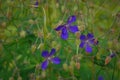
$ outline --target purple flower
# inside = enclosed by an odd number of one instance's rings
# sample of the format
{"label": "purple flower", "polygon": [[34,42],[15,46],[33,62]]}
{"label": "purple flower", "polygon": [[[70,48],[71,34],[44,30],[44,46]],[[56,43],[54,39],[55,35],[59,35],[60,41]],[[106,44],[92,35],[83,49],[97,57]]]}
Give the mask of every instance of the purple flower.
{"label": "purple flower", "polygon": [[99,76],[98,79],[99,80],[104,80],[103,76]]}
{"label": "purple flower", "polygon": [[54,55],[56,51],[53,47],[53,50],[52,48],[50,53],[47,51],[46,50],[42,51],[42,57],[46,58],[44,59],[46,60],[42,62],[41,66],[42,70],[45,70],[47,67],[50,61],[51,62],[55,64],[59,64],[61,60],[59,59],[61,58],[55,57],[52,56]]}
{"label": "purple flower", "polygon": [[36,3],[35,1],[34,7],[36,7],[37,9],[39,2],[38,4],[38,0],[36,0]]}
{"label": "purple flower", "polygon": [[116,54],[115,53],[111,53],[109,56],[112,58],[116,56]]}
{"label": "purple flower", "polygon": [[98,41],[94,41],[97,39],[95,39],[93,34],[89,33],[86,35],[88,36],[82,35],[80,37],[81,42],[79,46],[82,48],[86,47],[85,48],[86,52],[91,53],[92,51],[92,45],[98,44]]}
{"label": "purple flower", "polygon": [[66,24],[62,25],[60,25],[56,28],[54,29],[57,31],[61,31],[59,30],[63,31],[61,33],[61,38],[65,40],[68,38],[68,31],[73,32],[71,33],[75,33],[80,30],[78,29],[77,25],[72,25],[72,23],[76,21],[76,16],[72,15],[74,16],[70,16],[67,21]]}

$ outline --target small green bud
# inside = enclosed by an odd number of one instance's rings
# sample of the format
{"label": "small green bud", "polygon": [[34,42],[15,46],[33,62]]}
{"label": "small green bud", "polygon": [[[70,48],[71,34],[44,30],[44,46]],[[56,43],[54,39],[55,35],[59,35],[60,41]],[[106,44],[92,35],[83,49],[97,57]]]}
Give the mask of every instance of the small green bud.
{"label": "small green bud", "polygon": [[23,29],[20,33],[20,37],[24,38],[26,35],[26,33]]}
{"label": "small green bud", "polygon": [[82,25],[78,26],[78,27],[80,31],[84,31],[85,29],[85,25]]}
{"label": "small green bud", "polygon": [[113,42],[112,41],[108,41],[108,47],[111,49],[113,45]]}
{"label": "small green bud", "polygon": [[81,34],[79,33],[81,32],[76,32],[75,34],[77,39],[79,39]]}
{"label": "small green bud", "polygon": [[78,6],[74,6],[73,10],[76,11],[78,8]]}
{"label": "small green bud", "polygon": [[68,67],[67,63],[64,63],[63,65],[63,69],[66,71],[68,71]]}
{"label": "small green bud", "polygon": [[75,65],[75,63],[72,59],[70,62],[70,66],[74,67]]}
{"label": "small green bud", "polygon": [[44,71],[46,70],[42,71],[41,75],[44,79],[46,76],[46,71]]}
{"label": "small green bud", "polygon": [[6,27],[6,22],[2,22],[1,26],[4,27]]}
{"label": "small green bud", "polygon": [[81,63],[77,62],[76,61],[75,66],[79,71],[80,67],[80,64]]}
{"label": "small green bud", "polygon": [[14,80],[14,77],[10,77],[9,80]]}
{"label": "small green bud", "polygon": [[56,41],[52,41],[51,46],[52,48],[56,46],[57,44],[57,42]]}
{"label": "small green bud", "polygon": [[17,80],[22,80],[22,77],[20,76],[18,76]]}
{"label": "small green bud", "polygon": [[31,50],[33,54],[34,53],[36,49],[36,44],[35,44],[31,46]]}
{"label": "small green bud", "polygon": [[40,76],[36,76],[36,79],[34,80],[40,80]]}
{"label": "small green bud", "polygon": [[34,24],[35,22],[35,21],[31,19],[27,22],[29,22],[29,24]]}
{"label": "small green bud", "polygon": [[38,47],[38,49],[43,50],[44,46],[44,43],[40,43]]}

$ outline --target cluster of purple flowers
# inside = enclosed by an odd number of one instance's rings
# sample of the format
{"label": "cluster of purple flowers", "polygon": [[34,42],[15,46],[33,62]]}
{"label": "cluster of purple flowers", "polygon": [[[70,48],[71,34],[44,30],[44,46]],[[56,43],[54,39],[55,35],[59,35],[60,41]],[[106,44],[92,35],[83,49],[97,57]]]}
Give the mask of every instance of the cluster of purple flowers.
{"label": "cluster of purple flowers", "polygon": [[[76,21],[76,16],[72,15],[73,16],[70,16],[65,24],[61,25],[60,25],[56,28],[54,29],[57,31],[61,31],[61,35],[60,33],[62,39],[65,40],[67,40],[69,35],[68,32],[75,33],[79,31],[78,26],[76,25],[72,25],[72,23]],[[92,51],[92,46],[98,44],[98,41],[95,41],[94,35],[92,33],[88,33],[87,36],[86,36],[82,34],[80,37],[81,42],[79,46],[81,48],[85,48],[85,49],[87,53],[91,53]],[[55,55],[56,50],[53,48],[50,53],[47,51],[46,50],[42,52],[42,57],[46,58],[44,59],[46,60],[42,62],[41,66],[42,70],[45,70],[50,62],[54,63],[55,64],[59,64],[61,61],[59,57],[53,57],[54,53]]]}

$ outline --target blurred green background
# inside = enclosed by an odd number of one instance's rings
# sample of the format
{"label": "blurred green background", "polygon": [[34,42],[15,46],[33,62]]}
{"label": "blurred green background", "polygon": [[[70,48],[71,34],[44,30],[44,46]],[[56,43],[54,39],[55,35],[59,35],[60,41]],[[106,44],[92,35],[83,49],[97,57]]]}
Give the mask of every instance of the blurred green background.
{"label": "blurred green background", "polygon": [[[0,0],[0,80],[98,80],[98,77],[101,76],[106,80],[120,80],[120,0],[38,0],[38,5],[39,6],[35,7],[36,0]],[[78,25],[80,31],[75,34],[69,33],[69,37],[68,40],[62,40],[59,35],[59,33],[54,30],[58,25],[63,24],[67,21],[67,18],[72,15],[74,15],[77,17],[77,21],[74,24]],[[80,41],[79,38],[80,34],[86,34],[90,32],[94,34],[99,43],[98,45],[93,47],[93,52],[89,54],[84,51],[86,50],[79,48]],[[61,63],[58,65],[50,64],[47,69],[43,71],[40,66],[44,59],[41,55],[41,53],[44,49],[49,51],[54,47],[57,51],[55,55],[61,57]],[[115,52],[116,56],[105,66],[105,61],[106,57],[110,54],[110,51]]]}

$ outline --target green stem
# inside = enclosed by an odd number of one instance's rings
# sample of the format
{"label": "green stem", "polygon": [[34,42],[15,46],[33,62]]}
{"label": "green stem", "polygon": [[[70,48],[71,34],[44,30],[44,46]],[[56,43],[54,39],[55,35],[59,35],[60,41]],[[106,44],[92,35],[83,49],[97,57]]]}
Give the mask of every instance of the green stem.
{"label": "green stem", "polygon": [[114,59],[114,67],[112,75],[112,80],[114,80],[114,79],[115,67],[116,63]]}
{"label": "green stem", "polygon": [[44,37],[44,48],[46,45],[46,41],[47,33],[48,29],[47,31],[46,19],[46,13],[44,8],[43,7],[44,19],[44,25],[43,29]]}
{"label": "green stem", "polygon": [[76,53],[78,56],[79,46],[79,45],[77,45]]}

